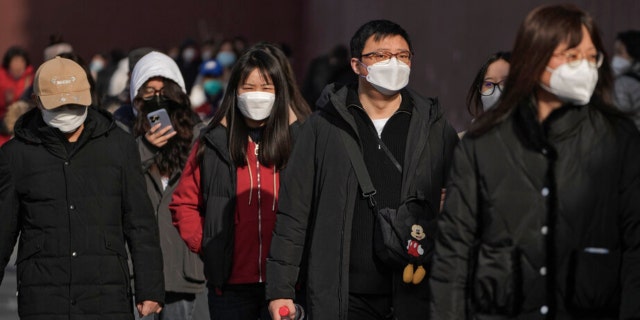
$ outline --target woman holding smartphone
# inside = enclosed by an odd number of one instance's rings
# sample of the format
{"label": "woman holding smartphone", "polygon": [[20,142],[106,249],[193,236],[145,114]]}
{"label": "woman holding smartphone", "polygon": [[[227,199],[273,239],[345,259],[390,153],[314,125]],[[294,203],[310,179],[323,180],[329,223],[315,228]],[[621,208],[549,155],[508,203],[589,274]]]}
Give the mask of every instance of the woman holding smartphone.
{"label": "woman holding smartphone", "polygon": [[170,57],[158,52],[150,52],[137,62],[131,74],[131,101],[138,114],[132,131],[137,138],[147,185],[147,191],[156,211],[160,234],[160,244],[163,253],[166,303],[158,319],[191,319],[194,312],[196,294],[204,291],[205,281],[202,262],[198,255],[190,251],[180,237],[172,222],[169,207],[171,196],[178,183],[183,168],[185,164],[197,130],[200,126],[198,116],[191,110],[183,79],[177,65]]}
{"label": "woman holding smartphone", "polygon": [[294,131],[311,111],[307,105],[294,99],[296,87],[287,81],[292,75],[287,74],[288,66],[283,66],[270,50],[280,50],[272,46],[267,48],[258,46],[250,49],[234,64],[221,106],[190,155],[178,187],[175,191],[171,205],[175,225],[191,250],[200,253],[204,260],[209,290],[209,306],[212,319],[270,319],[265,300],[265,266],[276,217],[280,174],[286,166],[292,147]]}

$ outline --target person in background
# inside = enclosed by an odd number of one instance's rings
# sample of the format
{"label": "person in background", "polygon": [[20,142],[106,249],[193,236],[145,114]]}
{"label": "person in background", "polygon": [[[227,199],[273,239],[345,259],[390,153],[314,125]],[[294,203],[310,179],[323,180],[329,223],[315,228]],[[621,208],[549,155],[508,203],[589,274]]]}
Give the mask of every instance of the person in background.
{"label": "person in background", "polygon": [[467,109],[474,119],[478,117],[496,105],[500,98],[509,70],[510,53],[499,51],[490,56],[477,73],[468,92],[466,100]]}
{"label": "person in background", "polygon": [[277,58],[264,49],[254,47],[249,49],[235,64],[220,108],[192,150],[170,206],[174,222],[182,238],[193,252],[197,252],[203,257],[209,292],[209,306],[212,319],[269,319],[265,298],[266,258],[269,251],[278,203],[281,171],[290,165],[288,161],[296,131],[311,111],[293,103],[285,71]]}
{"label": "person in background", "polygon": [[35,107],[35,106],[23,100],[19,100],[8,106],[5,116],[2,120],[3,124],[6,131],[0,134],[0,146],[4,144],[14,136],[14,127],[19,117]]}
{"label": "person in background", "polygon": [[216,48],[215,41],[211,39],[209,39],[202,42],[200,48],[200,55],[203,62],[206,61],[211,60],[215,58],[215,52]]}
{"label": "person in background", "polygon": [[128,67],[129,65],[128,79],[125,90],[120,95],[121,105],[112,113],[117,124],[127,132],[131,133],[139,110],[135,108],[131,101],[130,88],[130,76],[136,64],[142,57],[155,50],[150,47],[142,47],[131,50],[128,54]]}
{"label": "person in background", "polygon": [[612,76],[597,26],[589,14],[572,5],[549,5],[536,8],[527,15],[517,33],[511,59],[510,70],[501,99],[491,111],[478,118],[456,148],[451,169],[444,208],[439,217],[439,230],[430,281],[432,297],[431,319],[640,319],[640,165],[640,134],[634,125],[613,106],[611,94]]}
{"label": "person in background", "polygon": [[193,86],[198,75],[200,65],[202,61],[200,54],[200,50],[199,46],[196,41],[190,39],[186,39],[182,44],[180,48],[180,52],[178,58],[175,60],[179,67],[184,79],[185,83],[185,87],[189,95]]}
{"label": "person in background", "polygon": [[33,67],[30,63],[30,59],[26,50],[18,46],[13,46],[6,51],[3,57],[2,64],[0,71],[0,119],[3,118],[7,110],[7,106],[19,100],[24,91],[30,87],[33,81],[34,71]]}
{"label": "person in background", "polygon": [[328,84],[335,83],[339,83],[345,85],[357,81],[357,77],[351,69],[348,50],[344,45],[340,44],[334,47],[328,54],[324,54],[314,59],[310,62],[304,82],[302,86],[302,91],[305,98],[310,105],[315,108],[315,104],[320,97],[323,90]]}
{"label": "person in background", "polygon": [[[123,81],[122,73],[122,69],[117,69],[123,67],[122,62],[126,55],[122,50],[115,48],[108,52],[110,53],[106,57],[106,62],[104,66],[96,75],[96,91],[99,100],[94,103],[101,105],[106,105],[108,102],[113,101],[120,92],[116,90],[121,90],[123,86],[125,86],[128,80],[125,74],[125,78]],[[119,81],[115,81],[115,79],[120,79]]]}
{"label": "person in background", "polygon": [[629,30],[618,34],[615,41],[614,48],[614,55],[611,63],[615,78],[614,87],[614,95],[616,106],[621,110],[626,113],[634,120],[636,127],[640,128],[640,31],[634,30]]}
{"label": "person in background", "polygon": [[201,119],[206,120],[211,119],[217,110],[217,109],[223,97],[225,84],[222,79],[224,70],[220,63],[215,60],[206,60],[200,66],[199,70],[199,75],[190,93],[190,100],[194,109]]}
{"label": "person in background", "polygon": [[[173,226],[169,206],[173,192],[177,185],[193,142],[198,135],[199,128],[197,116],[193,114],[184,86],[184,81],[175,62],[165,54],[151,51],[137,62],[131,74],[130,95],[133,104],[138,112],[133,128],[133,134],[137,140],[147,187],[147,192],[154,208],[159,228],[160,244],[162,250],[165,290],[165,303],[163,311],[154,318],[162,320],[191,320],[195,309],[196,294],[204,292],[205,284],[202,261],[198,255],[190,251],[181,239],[177,229]],[[166,110],[171,122],[166,128],[159,124],[151,125],[146,117],[149,113],[161,109]]]}
{"label": "person in background", "polygon": [[225,83],[229,81],[231,70],[238,57],[239,53],[234,46],[234,42],[230,39],[223,39],[219,44],[216,54],[215,60],[219,62],[223,66],[224,70],[223,80]]}
{"label": "person in background", "polygon": [[65,42],[61,34],[51,34],[49,37],[49,43],[44,50],[43,55],[44,61],[51,59],[63,53],[70,53],[74,51],[72,46],[67,42]]}
{"label": "person in background", "polygon": [[[285,306],[293,312],[296,286],[299,278],[305,279],[309,318],[332,319],[419,319],[427,314],[429,292],[425,281],[416,285],[403,283],[403,270],[393,270],[374,255],[374,213],[367,198],[363,197],[343,139],[352,139],[361,149],[366,167],[376,191],[376,200],[381,208],[398,208],[404,200],[414,196],[438,209],[448,166],[457,137],[454,129],[446,121],[436,99],[426,98],[407,88],[412,65],[413,49],[408,33],[396,23],[386,20],[374,20],[366,23],[357,30],[351,40],[351,67],[359,81],[348,86],[328,85],[326,103],[311,116],[302,128],[281,183],[280,200],[272,244],[267,263],[267,283],[266,294],[272,319],[280,320],[279,309]],[[386,151],[380,148],[381,141],[390,148]],[[394,165],[391,154],[400,167]]]}
{"label": "person in background", "polygon": [[135,301],[139,316],[160,312],[164,299],[161,250],[152,206],[145,191],[140,159],[133,138],[117,128],[109,114],[90,106],[92,97],[87,71],[72,60],[56,57],[44,62],[35,73],[34,91],[37,107],[23,115],[15,125],[15,137],[0,148],[0,220],[0,281],[15,244],[20,239],[17,262],[18,288],[18,312],[21,319],[54,319],[93,318],[131,320],[133,308],[126,245],[131,253],[135,278]]}
{"label": "person in background", "polygon": [[238,54],[242,54],[246,51],[249,46],[249,43],[245,36],[240,35],[236,35],[232,40],[233,44],[233,48],[237,55]]}
{"label": "person in background", "polygon": [[89,69],[91,73],[91,75],[94,81],[97,81],[98,77],[98,73],[104,69],[107,63],[107,59],[105,55],[100,53],[97,53],[93,55],[89,64]]}

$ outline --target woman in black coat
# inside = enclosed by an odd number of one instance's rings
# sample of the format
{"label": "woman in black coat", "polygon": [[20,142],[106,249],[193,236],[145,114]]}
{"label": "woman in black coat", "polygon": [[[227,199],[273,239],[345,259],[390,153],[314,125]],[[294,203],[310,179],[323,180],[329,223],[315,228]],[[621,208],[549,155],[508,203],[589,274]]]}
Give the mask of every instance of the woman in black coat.
{"label": "woman in black coat", "polygon": [[430,282],[432,293],[431,319],[627,319],[640,318],[640,135],[631,122],[616,113],[610,103],[611,74],[597,28],[590,16],[572,5],[539,7],[530,13],[521,26],[513,50],[510,73],[499,105],[479,118],[456,149],[443,213],[440,218],[435,257]]}

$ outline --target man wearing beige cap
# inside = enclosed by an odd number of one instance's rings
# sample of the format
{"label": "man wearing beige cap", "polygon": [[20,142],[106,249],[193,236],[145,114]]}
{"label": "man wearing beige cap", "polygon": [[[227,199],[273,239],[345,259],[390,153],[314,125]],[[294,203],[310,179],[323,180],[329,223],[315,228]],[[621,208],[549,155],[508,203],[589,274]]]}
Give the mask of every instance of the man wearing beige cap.
{"label": "man wearing beige cap", "polygon": [[15,138],[6,143],[0,150],[0,280],[16,241],[20,238],[17,262],[19,316],[24,319],[133,319],[126,245],[131,253],[135,277],[135,295],[138,312],[142,316],[159,312],[164,299],[163,266],[154,212],[147,195],[136,145],[132,137],[117,127],[109,114],[91,107],[91,89],[84,69],[71,60],[57,57],[46,62],[37,70],[34,82],[34,95],[38,107],[25,114],[15,125]]}

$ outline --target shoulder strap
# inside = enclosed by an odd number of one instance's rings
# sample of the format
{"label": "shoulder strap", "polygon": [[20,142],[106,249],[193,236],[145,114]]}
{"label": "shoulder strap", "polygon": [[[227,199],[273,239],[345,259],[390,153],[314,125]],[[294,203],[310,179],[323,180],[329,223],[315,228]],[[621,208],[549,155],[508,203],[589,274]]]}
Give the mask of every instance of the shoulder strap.
{"label": "shoulder strap", "polygon": [[372,134],[376,137],[379,147],[384,151],[386,155],[390,160],[399,172],[400,173],[402,174],[402,166],[397,160],[385,144],[374,127],[367,125],[369,128]]}
{"label": "shoulder strap", "polygon": [[377,138],[379,145],[383,150],[399,172],[402,173],[402,166],[393,155],[391,152],[384,143],[382,139],[378,136],[376,131],[376,133],[375,134]]}
{"label": "shoulder strap", "polygon": [[376,204],[374,197],[376,191],[372,183],[363,159],[362,153],[358,151],[359,147],[351,136],[345,130],[340,130],[342,139],[346,148],[347,153],[354,169],[358,182],[362,191],[362,196],[368,199],[371,208],[375,208]]}

